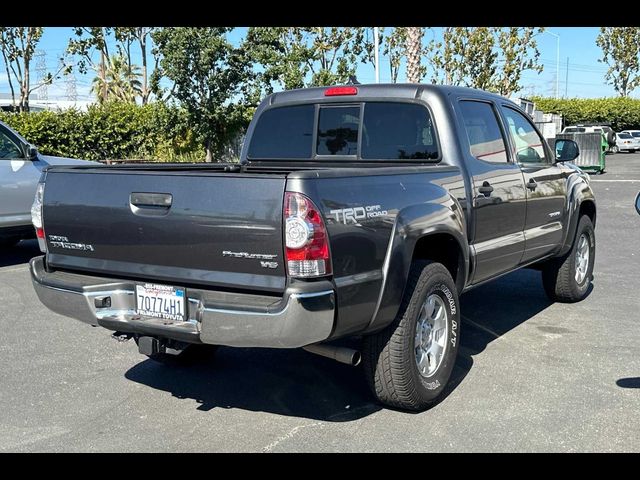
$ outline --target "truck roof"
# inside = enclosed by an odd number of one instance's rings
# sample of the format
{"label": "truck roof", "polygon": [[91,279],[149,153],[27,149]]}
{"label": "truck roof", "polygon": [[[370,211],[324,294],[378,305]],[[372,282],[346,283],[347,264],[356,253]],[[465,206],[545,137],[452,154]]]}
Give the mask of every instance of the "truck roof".
{"label": "truck roof", "polygon": [[512,102],[505,97],[481,90],[465,87],[441,85],[408,83],[387,83],[385,84],[365,84],[345,85],[357,88],[357,95],[340,96],[330,97],[325,96],[325,91],[334,86],[305,88],[274,93],[266,99],[266,103],[270,105],[292,102],[309,102],[333,99],[344,102],[351,98],[361,100],[375,98],[418,98],[428,92],[441,96],[446,96],[452,94],[473,96],[474,97]]}

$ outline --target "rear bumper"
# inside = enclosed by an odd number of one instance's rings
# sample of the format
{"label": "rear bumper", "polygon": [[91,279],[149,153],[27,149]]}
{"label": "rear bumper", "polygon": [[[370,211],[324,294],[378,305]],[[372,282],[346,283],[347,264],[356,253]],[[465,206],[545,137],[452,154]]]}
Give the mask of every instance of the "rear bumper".
{"label": "rear bumper", "polygon": [[[29,262],[33,285],[41,302],[54,312],[77,319],[88,324],[101,326],[111,330],[163,337],[187,342],[244,347],[296,348],[326,340],[333,330],[335,311],[335,295],[330,282],[315,282],[289,288],[281,299],[237,294],[218,294],[205,290],[187,288],[187,319],[182,323],[138,315],[135,310],[135,282],[128,280],[116,280],[65,272],[45,272],[43,257],[36,257]],[[108,296],[111,300],[111,307],[96,307],[96,301]]]}

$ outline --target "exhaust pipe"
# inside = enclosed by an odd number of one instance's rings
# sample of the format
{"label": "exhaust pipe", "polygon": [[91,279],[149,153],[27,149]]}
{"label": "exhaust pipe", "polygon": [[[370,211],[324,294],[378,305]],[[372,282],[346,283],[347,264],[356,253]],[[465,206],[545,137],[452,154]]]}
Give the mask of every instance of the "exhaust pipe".
{"label": "exhaust pipe", "polygon": [[328,345],[318,344],[316,345],[309,345],[302,348],[308,352],[329,358],[348,365],[355,366],[359,365],[361,360],[361,355],[359,351],[350,348]]}

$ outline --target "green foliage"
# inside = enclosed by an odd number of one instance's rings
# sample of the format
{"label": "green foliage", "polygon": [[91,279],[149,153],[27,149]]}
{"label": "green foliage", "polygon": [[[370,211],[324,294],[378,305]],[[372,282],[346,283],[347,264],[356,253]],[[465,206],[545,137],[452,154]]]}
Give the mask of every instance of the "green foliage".
{"label": "green foliage", "polygon": [[118,101],[134,103],[137,96],[142,96],[142,85],[140,81],[140,70],[138,66],[127,62],[125,56],[119,55],[114,55],[103,65],[103,71],[104,75],[98,75],[93,79],[91,91],[96,94],[100,104],[106,101]]}
{"label": "green foliage", "polygon": [[243,46],[249,60],[260,64],[262,71],[255,77],[262,82],[267,93],[271,93],[275,84],[284,89],[290,89],[314,86],[322,86],[345,83],[355,74],[357,64],[368,56],[364,39],[365,29],[360,27],[250,27]]}
{"label": "green foliage", "polygon": [[193,134],[186,126],[186,115],[183,110],[160,103],[152,103],[142,106],[129,103],[107,103],[90,106],[87,112],[68,110],[60,112],[0,113],[0,120],[9,125],[38,147],[42,154],[94,160],[119,159],[143,159],[165,161],[177,161],[183,158],[193,161],[204,159],[204,150],[200,147]]}
{"label": "green foliage", "polygon": [[596,43],[603,50],[603,57],[600,61],[606,63],[610,66],[604,78],[612,85],[619,95],[625,97],[640,84],[640,27],[601,27]]}
{"label": "green foliage", "polygon": [[188,126],[205,145],[208,162],[221,155],[226,147],[246,125],[246,106],[241,95],[245,84],[251,77],[251,64],[241,48],[236,48],[227,40],[226,35],[233,29],[225,27],[192,28],[188,27],[166,27],[153,32],[152,37],[161,56],[160,65],[163,74],[173,82],[173,96],[186,111]]}
{"label": "green foliage", "polygon": [[485,27],[445,27],[441,41],[432,41],[427,47],[429,61],[433,68],[433,82],[451,85],[460,85],[492,91],[508,96],[519,89],[521,76],[524,71],[531,70],[539,73],[543,70],[539,62],[539,53],[535,37],[544,29],[531,27],[509,27],[505,28]]}
{"label": "green foliage", "polygon": [[563,114],[565,126],[583,122],[605,122],[610,123],[615,132],[627,129],[640,129],[640,100],[623,97],[591,99],[560,99],[535,97],[531,99],[535,102],[537,109],[549,113]]}

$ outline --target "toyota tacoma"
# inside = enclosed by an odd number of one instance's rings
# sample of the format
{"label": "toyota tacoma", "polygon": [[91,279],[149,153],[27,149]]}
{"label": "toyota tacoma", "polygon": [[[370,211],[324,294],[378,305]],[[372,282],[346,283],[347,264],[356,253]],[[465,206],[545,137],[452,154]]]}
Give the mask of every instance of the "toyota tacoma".
{"label": "toyota tacoma", "polygon": [[[524,266],[541,269],[543,289],[555,301],[576,302],[588,295],[594,267],[596,206],[588,175],[571,163],[579,154],[575,141],[559,139],[551,149],[529,117],[512,102],[498,95],[468,88],[414,84],[357,85],[283,91],[269,96],[256,108],[238,164],[165,164],[50,167],[42,175],[33,206],[33,220],[44,255],[31,260],[30,269],[37,296],[51,311],[114,331],[117,338],[135,340],[141,353],[160,361],[174,360],[213,346],[299,348],[352,364],[360,363],[376,398],[386,405],[412,410],[426,409],[439,399],[450,377],[460,343],[461,321],[459,294]],[[350,348],[335,340],[349,337],[359,341]]]}

